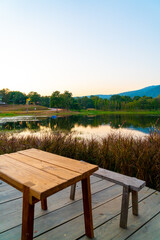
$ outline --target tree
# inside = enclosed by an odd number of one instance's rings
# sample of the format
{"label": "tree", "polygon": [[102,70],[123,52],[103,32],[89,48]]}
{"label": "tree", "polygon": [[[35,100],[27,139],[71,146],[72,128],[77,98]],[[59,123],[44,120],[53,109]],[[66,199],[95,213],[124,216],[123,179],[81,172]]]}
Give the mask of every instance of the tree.
{"label": "tree", "polygon": [[2,101],[6,103],[9,103],[9,93],[11,91],[7,88],[5,89],[0,90],[0,96],[2,97]]}
{"label": "tree", "polygon": [[99,97],[97,96],[93,96],[89,97],[92,99],[93,104],[92,108],[93,108],[97,109]]}
{"label": "tree", "polygon": [[40,104],[43,106],[49,107],[50,101],[50,97],[48,96],[41,96],[40,100]]}
{"label": "tree", "polygon": [[72,93],[68,92],[70,91],[65,91],[64,93],[60,95],[62,103],[61,101],[62,105],[62,107],[66,109],[70,109],[72,104]]}
{"label": "tree", "polygon": [[30,101],[36,104],[40,104],[40,100],[41,98],[40,94],[39,94],[36,92],[31,91],[28,95],[28,97],[32,100]]}
{"label": "tree", "polygon": [[58,91],[54,91],[56,92],[53,92],[50,98],[50,107],[55,107],[56,108],[60,106],[61,101],[60,96],[60,92]]}
{"label": "tree", "polygon": [[142,97],[138,96],[134,96],[133,99],[133,101],[136,101],[140,99]]}
{"label": "tree", "polygon": [[9,101],[10,103],[21,104],[25,104],[26,102],[27,96],[21,92],[17,91],[11,91],[9,94]]}

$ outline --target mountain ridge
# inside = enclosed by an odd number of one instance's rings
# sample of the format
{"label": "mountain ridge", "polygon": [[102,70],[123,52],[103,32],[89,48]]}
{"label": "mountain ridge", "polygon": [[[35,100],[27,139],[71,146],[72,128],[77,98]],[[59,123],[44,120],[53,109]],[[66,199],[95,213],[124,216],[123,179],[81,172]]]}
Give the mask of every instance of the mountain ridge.
{"label": "mountain ridge", "polygon": [[111,96],[116,95],[124,96],[128,96],[132,98],[136,96],[143,97],[143,96],[155,98],[156,96],[157,98],[159,94],[160,96],[160,85],[153,85],[151,86],[145,87],[141,89],[125,92],[120,93],[116,94],[111,94],[107,95],[103,94],[90,95],[87,97],[95,96],[99,97],[103,99],[110,99]]}

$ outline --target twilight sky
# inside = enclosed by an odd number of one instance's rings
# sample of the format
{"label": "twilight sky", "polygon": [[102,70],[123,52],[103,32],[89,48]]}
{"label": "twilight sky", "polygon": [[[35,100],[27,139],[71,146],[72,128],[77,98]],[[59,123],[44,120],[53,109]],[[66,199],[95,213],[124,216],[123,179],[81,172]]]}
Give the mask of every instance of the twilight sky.
{"label": "twilight sky", "polygon": [[8,87],[11,91],[16,90],[27,93],[34,90],[42,95],[51,95],[53,91],[58,90],[61,92],[68,90],[73,93],[73,96],[78,96],[96,94],[110,94],[139,89],[151,85],[160,85],[160,0],[13,0],[0,0],[0,89]]}

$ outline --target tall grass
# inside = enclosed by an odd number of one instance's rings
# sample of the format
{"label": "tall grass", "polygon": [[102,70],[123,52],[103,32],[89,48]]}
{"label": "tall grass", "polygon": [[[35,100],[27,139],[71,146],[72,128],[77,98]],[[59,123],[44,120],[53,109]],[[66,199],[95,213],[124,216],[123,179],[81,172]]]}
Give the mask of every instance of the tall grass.
{"label": "tall grass", "polygon": [[111,134],[104,138],[100,141],[94,138],[89,140],[83,139],[78,139],[70,135],[59,133],[53,133],[45,134],[41,136],[37,136],[17,137],[13,135],[10,136],[4,133],[0,133],[0,154],[10,153],[13,152],[29,148],[36,148],[64,156],[97,164],[102,167],[114,171],[119,172],[126,175],[133,176],[146,181],[147,185],[152,188],[156,189],[160,191],[160,135],[155,133],[156,134],[151,134],[147,137],[142,139],[140,138],[127,137],[127,138],[120,135]]}

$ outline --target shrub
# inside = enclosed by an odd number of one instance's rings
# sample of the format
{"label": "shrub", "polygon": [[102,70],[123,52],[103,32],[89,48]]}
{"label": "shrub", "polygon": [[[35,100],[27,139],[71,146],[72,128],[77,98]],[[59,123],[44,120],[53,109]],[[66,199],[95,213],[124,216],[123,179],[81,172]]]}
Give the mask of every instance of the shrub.
{"label": "shrub", "polygon": [[160,135],[156,133],[150,135],[144,139],[136,138],[131,137],[127,138],[120,135],[111,134],[100,140],[95,139],[97,138],[87,139],[80,139],[73,137],[70,133],[69,135],[62,133],[50,133],[39,136],[30,135],[26,137],[22,136],[18,137],[14,135],[9,135],[5,133],[0,133],[0,154],[10,153],[13,152],[30,148],[35,148],[47,151],[53,153],[72,158],[79,160],[83,160],[88,162],[97,164],[101,167],[127,175],[139,178],[146,181],[147,186],[156,189],[160,191]]}

